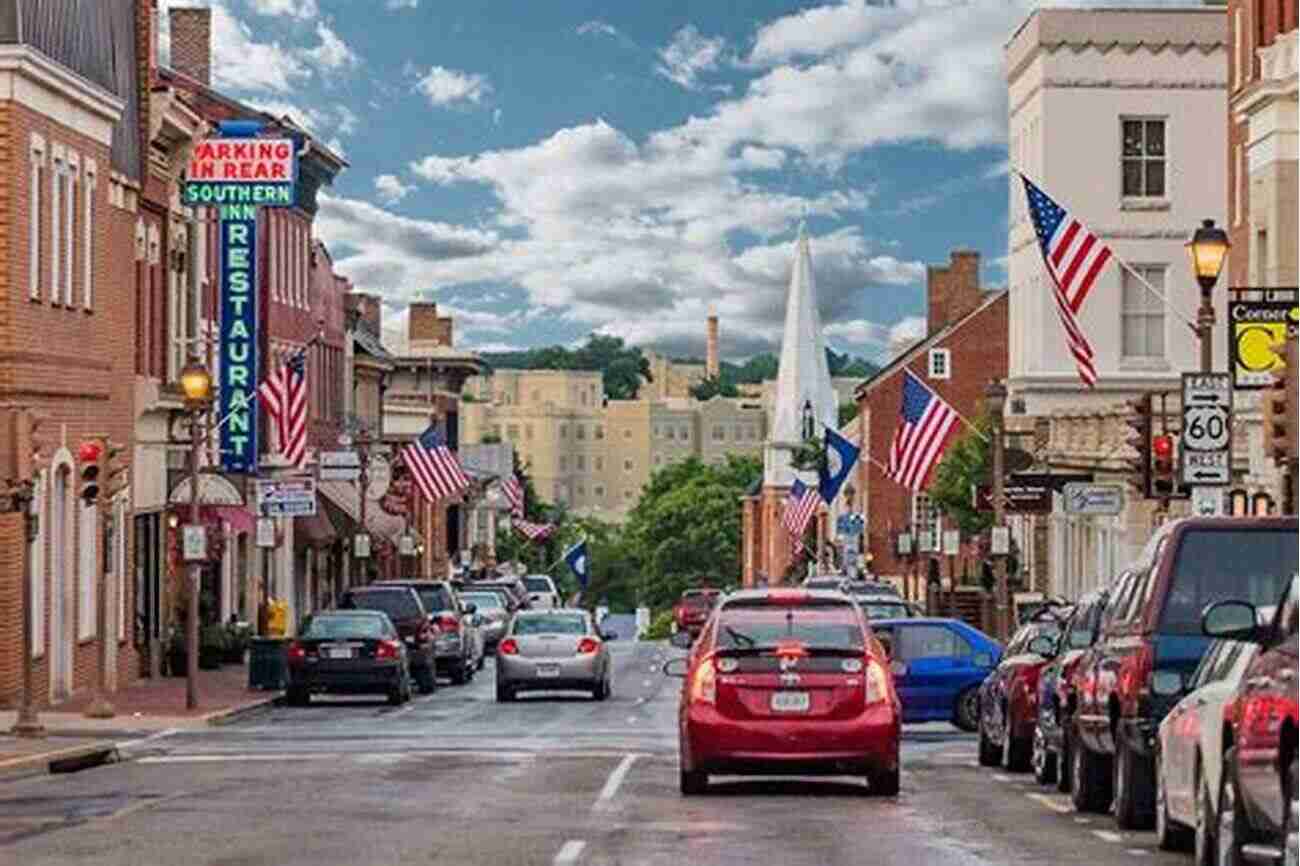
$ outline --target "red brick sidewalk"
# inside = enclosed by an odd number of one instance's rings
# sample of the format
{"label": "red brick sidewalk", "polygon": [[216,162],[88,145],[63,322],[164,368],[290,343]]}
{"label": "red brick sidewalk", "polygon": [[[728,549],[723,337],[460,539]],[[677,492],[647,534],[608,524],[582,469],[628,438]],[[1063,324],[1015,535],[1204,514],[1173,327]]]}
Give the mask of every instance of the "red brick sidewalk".
{"label": "red brick sidewalk", "polygon": [[[278,692],[247,689],[248,670],[246,666],[227,664],[216,670],[199,670],[197,682],[198,708],[186,710],[186,677],[163,677],[143,680],[108,697],[119,718],[128,718],[137,715],[193,719],[223,714],[266,702],[277,696]],[[80,714],[88,707],[94,696],[89,693],[71,699],[51,709],[58,713]]]}

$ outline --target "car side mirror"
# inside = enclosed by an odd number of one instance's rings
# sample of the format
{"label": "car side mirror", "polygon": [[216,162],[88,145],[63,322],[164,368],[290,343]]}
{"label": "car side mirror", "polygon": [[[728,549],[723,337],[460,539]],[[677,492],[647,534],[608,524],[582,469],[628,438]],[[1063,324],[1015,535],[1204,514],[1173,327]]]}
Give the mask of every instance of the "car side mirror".
{"label": "car side mirror", "polygon": [[1254,641],[1258,639],[1257,616],[1256,608],[1252,604],[1242,601],[1228,600],[1211,604],[1205,611],[1202,618],[1202,629],[1205,634],[1212,637],[1236,640]]}
{"label": "car side mirror", "polygon": [[1044,635],[1040,635],[1031,640],[1028,646],[1029,651],[1045,658],[1052,658],[1055,654],[1056,642],[1050,636]]}
{"label": "car side mirror", "polygon": [[669,660],[662,665],[662,672],[667,676],[685,678],[688,671],[689,665],[688,660],[684,658],[676,658]]}
{"label": "car side mirror", "polygon": [[683,649],[689,649],[693,644],[693,640],[688,632],[684,631],[679,631],[671,636],[670,641],[670,645],[676,648]]}

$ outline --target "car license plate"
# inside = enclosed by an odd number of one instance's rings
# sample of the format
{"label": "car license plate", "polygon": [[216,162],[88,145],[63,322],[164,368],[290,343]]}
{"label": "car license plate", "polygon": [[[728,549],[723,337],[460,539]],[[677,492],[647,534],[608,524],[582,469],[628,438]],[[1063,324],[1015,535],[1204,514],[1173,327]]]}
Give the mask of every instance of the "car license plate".
{"label": "car license plate", "polygon": [[557,678],[560,672],[558,664],[544,664],[537,666],[536,673],[539,678]]}
{"label": "car license plate", "polygon": [[354,648],[345,646],[341,647],[330,646],[332,647],[323,647],[324,657],[328,659],[350,659],[355,657],[356,651]]}
{"label": "car license plate", "polygon": [[773,712],[807,712],[810,708],[810,694],[806,692],[795,692],[784,691],[772,693],[770,705]]}

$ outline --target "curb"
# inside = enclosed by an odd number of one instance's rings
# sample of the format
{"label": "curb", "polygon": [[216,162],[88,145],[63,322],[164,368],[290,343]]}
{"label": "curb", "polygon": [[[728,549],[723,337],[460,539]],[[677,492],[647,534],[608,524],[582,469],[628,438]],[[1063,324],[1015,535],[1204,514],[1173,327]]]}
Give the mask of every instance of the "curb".
{"label": "curb", "polygon": [[211,726],[220,726],[230,724],[261,713],[270,709],[282,699],[282,693],[274,691],[271,696],[211,713],[201,717],[202,723]]}
{"label": "curb", "polygon": [[71,773],[116,761],[116,746],[110,741],[95,743],[21,757],[0,763],[0,781],[11,781],[41,775]]}

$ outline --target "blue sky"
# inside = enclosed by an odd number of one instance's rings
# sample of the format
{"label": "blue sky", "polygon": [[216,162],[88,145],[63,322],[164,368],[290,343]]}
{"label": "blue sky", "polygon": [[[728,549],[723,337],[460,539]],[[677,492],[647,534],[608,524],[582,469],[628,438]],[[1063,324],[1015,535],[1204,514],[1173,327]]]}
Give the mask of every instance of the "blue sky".
{"label": "blue sky", "polygon": [[209,0],[214,9],[214,76],[217,87],[264,109],[291,116],[345,155],[350,165],[323,199],[316,229],[356,288],[385,296],[395,329],[405,330],[400,310],[412,298],[433,299],[455,311],[459,342],[484,349],[570,343],[595,330],[676,354],[701,354],[708,307],[720,312],[724,355],[739,358],[777,345],[795,231],[806,216],[827,340],[837,349],[883,360],[893,339],[916,334],[922,320],[925,264],[944,263],[951,248],[968,247],[984,254],[986,284],[1002,285],[1007,192],[1002,44],[1035,5],[1031,0],[900,0],[890,7],[860,2],[504,2],[449,3],[432,0]]}

